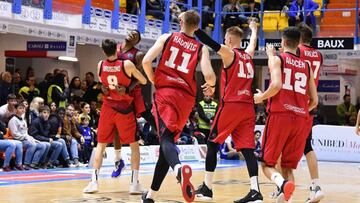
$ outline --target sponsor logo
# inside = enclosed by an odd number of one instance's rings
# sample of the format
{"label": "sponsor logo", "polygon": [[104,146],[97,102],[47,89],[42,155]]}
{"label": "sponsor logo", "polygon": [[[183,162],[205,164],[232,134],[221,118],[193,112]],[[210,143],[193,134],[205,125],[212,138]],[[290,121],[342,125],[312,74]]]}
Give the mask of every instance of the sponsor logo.
{"label": "sponsor logo", "polygon": [[320,48],[345,48],[344,45],[344,41],[346,40],[320,40],[322,39],[318,40],[317,47]]}

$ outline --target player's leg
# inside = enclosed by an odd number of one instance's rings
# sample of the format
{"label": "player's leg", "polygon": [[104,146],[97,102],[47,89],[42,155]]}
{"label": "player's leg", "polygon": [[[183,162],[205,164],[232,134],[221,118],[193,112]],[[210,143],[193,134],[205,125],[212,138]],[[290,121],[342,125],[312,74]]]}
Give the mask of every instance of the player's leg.
{"label": "player's leg", "polygon": [[142,194],[143,190],[143,188],[141,184],[139,182],[139,176],[140,158],[140,151],[139,142],[137,141],[130,144],[131,152],[131,168],[132,172],[131,176],[130,189],[129,188],[130,194]]}
{"label": "player's leg", "polygon": [[121,145],[119,135],[117,131],[114,136],[114,142],[113,140],[114,150],[115,157],[114,160],[115,164],[115,168],[112,172],[111,177],[115,178],[120,176],[122,172],[125,168],[125,164],[121,157]]}
{"label": "player's leg", "polygon": [[[250,180],[250,190],[248,194],[244,198],[234,201],[236,203],[255,202],[259,203],[263,202],[263,197],[260,191],[258,180],[258,164],[257,159],[254,152],[255,144],[254,132],[255,124],[255,114],[253,106],[249,104],[249,107],[243,105],[239,107],[243,106],[243,119],[241,119],[240,123],[237,127],[232,134],[233,141],[237,150],[240,150],[245,159],[247,166],[249,176]],[[249,112],[244,112],[246,110]]]}
{"label": "player's leg", "polygon": [[98,135],[98,144],[96,148],[95,156],[93,165],[93,169],[91,181],[88,185],[83,191],[85,193],[94,193],[98,192],[98,178],[101,166],[102,165],[103,155],[105,151],[107,144],[113,142],[114,133],[116,129],[114,123],[109,119],[115,115],[114,111],[111,108],[104,106],[101,110],[99,122]]}
{"label": "player's leg", "polygon": [[295,188],[294,182],[285,180],[284,178],[278,170],[276,170],[275,166],[282,152],[282,150],[286,142],[291,129],[288,127],[292,124],[286,125],[289,121],[289,117],[269,115],[266,124],[262,140],[262,144],[263,154],[261,158],[263,162],[261,166],[264,174],[267,178],[273,181],[279,189],[280,193],[278,199],[285,199],[287,202],[290,198]]}
{"label": "player's leg", "polygon": [[311,186],[310,187],[310,195],[306,201],[307,203],[317,202],[324,198],[324,194],[321,189],[319,181],[318,167],[318,163],[316,155],[314,151],[313,150],[311,142],[312,138],[312,133],[310,130],[310,133],[306,141],[304,153],[306,157],[307,163],[309,170],[312,182]]}

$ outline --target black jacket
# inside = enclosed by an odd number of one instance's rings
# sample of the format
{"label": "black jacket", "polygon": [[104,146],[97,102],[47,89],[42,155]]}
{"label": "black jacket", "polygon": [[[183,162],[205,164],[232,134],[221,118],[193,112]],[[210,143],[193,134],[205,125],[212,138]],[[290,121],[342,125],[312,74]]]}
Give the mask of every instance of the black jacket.
{"label": "black jacket", "polygon": [[50,134],[52,135],[56,135],[58,132],[58,128],[63,126],[63,121],[56,113],[52,113],[49,117],[49,120],[48,121],[51,127],[50,130]]}
{"label": "black jacket", "polygon": [[45,121],[40,117],[37,118],[31,122],[30,128],[29,130],[29,134],[35,138],[36,140],[49,142],[51,138],[55,140],[56,140],[55,134],[51,134],[50,130],[51,128],[49,121]]}

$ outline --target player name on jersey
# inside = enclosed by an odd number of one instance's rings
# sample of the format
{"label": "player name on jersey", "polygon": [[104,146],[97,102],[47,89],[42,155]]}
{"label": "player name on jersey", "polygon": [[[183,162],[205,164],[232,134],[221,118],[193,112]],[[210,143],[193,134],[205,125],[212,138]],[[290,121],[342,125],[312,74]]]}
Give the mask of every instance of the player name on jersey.
{"label": "player name on jersey", "polygon": [[297,60],[290,57],[286,57],[286,64],[288,64],[294,66],[298,68],[305,68],[305,61],[301,60]]}
{"label": "player name on jersey", "polygon": [[106,72],[120,72],[121,71],[121,67],[119,66],[105,66],[104,64],[103,69],[103,71]]}
{"label": "player name on jersey", "polygon": [[187,42],[185,41],[181,38],[177,36],[175,36],[173,41],[181,46],[186,49],[190,51],[195,51],[197,49],[197,45],[191,42]]}
{"label": "player name on jersey", "polygon": [[305,50],[304,53],[305,56],[308,57],[319,57],[318,51],[316,50],[311,51],[307,50]]}
{"label": "player name on jersey", "polygon": [[238,52],[241,59],[246,60],[244,59],[251,60],[252,59],[250,55],[241,53],[242,52]]}

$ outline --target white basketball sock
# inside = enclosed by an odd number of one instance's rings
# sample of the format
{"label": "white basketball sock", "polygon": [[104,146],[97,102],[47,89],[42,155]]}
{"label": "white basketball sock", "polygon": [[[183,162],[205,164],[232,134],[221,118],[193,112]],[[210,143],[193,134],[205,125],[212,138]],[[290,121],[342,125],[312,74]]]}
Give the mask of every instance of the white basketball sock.
{"label": "white basketball sock", "polygon": [[259,192],[258,177],[259,176],[253,176],[250,178],[250,182],[251,186],[250,188],[253,190],[257,190],[255,191]]}
{"label": "white basketball sock", "polygon": [[205,179],[204,181],[206,186],[210,189],[212,189],[213,180],[214,172],[211,172],[205,171]]}
{"label": "white basketball sock", "polygon": [[271,179],[280,189],[284,181],[284,179],[281,175],[280,173],[276,172],[271,175]]}
{"label": "white basketball sock", "polygon": [[119,150],[114,150],[115,156],[114,161],[117,162],[121,160],[121,149],[117,149]]}

